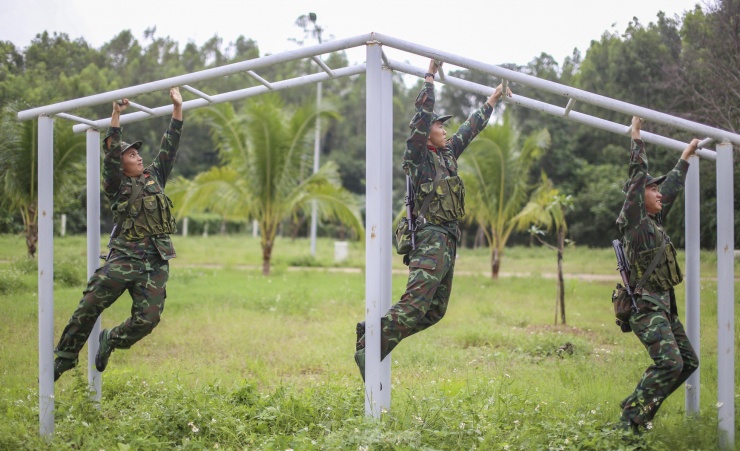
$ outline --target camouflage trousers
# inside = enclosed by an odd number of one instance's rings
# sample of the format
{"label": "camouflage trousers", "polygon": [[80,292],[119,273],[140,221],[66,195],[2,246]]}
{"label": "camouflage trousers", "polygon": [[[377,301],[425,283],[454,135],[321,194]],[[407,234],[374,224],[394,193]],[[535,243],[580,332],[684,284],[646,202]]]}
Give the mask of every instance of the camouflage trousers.
{"label": "camouflage trousers", "polygon": [[130,317],[111,330],[110,337],[113,348],[127,349],[150,333],[159,324],[166,297],[166,285],[169,275],[169,264],[157,254],[145,259],[132,258],[115,249],[106,263],[95,271],[83,293],[83,297],[64,330],[54,353],[59,357],[75,359],[86,342],[97,319],[103,311],[110,306],[127,290],[133,301]]}
{"label": "camouflage trousers", "polygon": [[652,420],[661,405],[667,397],[683,384],[698,367],[699,363],[698,358],[677,316],[661,310],[653,304],[640,299],[637,304],[640,310],[629,319],[633,331],[647,350],[654,363],[648,367],[635,389],[620,405],[623,409],[621,420],[643,425]]}
{"label": "camouflage trousers", "polygon": [[[424,228],[416,233],[416,249],[410,252],[409,275],[405,292],[400,299],[381,319],[381,360],[385,358],[403,339],[426,329],[440,321],[445,315],[452,287],[456,253],[456,240],[446,233],[428,228]],[[364,370],[365,348],[365,336],[360,339],[360,348],[355,357]]]}

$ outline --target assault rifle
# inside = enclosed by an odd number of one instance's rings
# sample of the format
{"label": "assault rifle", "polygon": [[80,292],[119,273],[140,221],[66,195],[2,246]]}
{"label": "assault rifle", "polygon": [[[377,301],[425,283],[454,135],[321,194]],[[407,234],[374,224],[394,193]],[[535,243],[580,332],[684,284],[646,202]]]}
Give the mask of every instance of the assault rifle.
{"label": "assault rifle", "polygon": [[629,273],[630,269],[620,240],[613,240],[612,244],[614,248],[617,261],[617,270],[619,271],[625,288],[632,301],[632,308],[634,312],[638,310],[636,303],[635,297],[629,282]]}
{"label": "assault rifle", "polygon": [[415,239],[416,223],[415,219],[413,215],[414,205],[414,197],[412,181],[410,176],[406,175],[406,195],[405,199],[406,211],[406,219],[411,238],[411,249],[414,250],[415,248]]}

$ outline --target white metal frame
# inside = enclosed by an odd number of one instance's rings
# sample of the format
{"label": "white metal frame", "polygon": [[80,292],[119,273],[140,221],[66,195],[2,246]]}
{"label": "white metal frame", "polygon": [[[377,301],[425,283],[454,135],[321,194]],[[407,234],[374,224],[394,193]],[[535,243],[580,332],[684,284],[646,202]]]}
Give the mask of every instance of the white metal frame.
{"label": "white metal frame", "polygon": [[[717,163],[718,341],[718,416],[722,447],[734,447],[734,312],[733,145],[740,146],[740,135],[553,82],[377,33],[369,33],[192,73],[18,112],[19,120],[39,119],[39,249],[38,282],[39,304],[39,405],[40,433],[47,436],[53,433],[53,226],[53,116],[77,122],[73,127],[74,132],[87,132],[88,248],[88,275],[92,275],[99,263],[99,185],[99,129],[109,125],[110,118],[94,120],[71,115],[68,111],[107,103],[126,97],[130,98],[179,86],[198,98],[183,102],[183,111],[243,99],[262,94],[365,73],[367,93],[366,153],[367,171],[366,264],[366,323],[367,327],[366,414],[377,418],[390,408],[390,357],[380,362],[380,318],[391,306],[391,213],[392,135],[392,70],[423,78],[425,69],[389,59],[382,50],[384,46],[500,77],[505,84],[513,82],[566,97],[568,103],[563,107],[516,95],[503,101],[622,135],[629,135],[629,127],[573,110],[578,101],[630,116],[634,115],[706,138],[701,141],[697,156]],[[686,185],[686,329],[695,348],[699,351],[699,158],[693,158]],[[292,79],[270,82],[254,71],[273,65],[305,58],[311,58],[322,70]],[[189,85],[206,80],[244,72],[259,82],[259,86],[213,95],[207,94]],[[366,63],[331,69],[317,56],[351,48],[366,45]],[[120,116],[121,125],[172,114],[172,105],[152,107],[131,103],[138,111]],[[446,75],[440,71],[440,82],[477,94],[490,95],[493,88]],[[686,408],[688,413],[697,413],[699,406],[699,376],[697,371],[687,383]],[[665,136],[642,132],[644,141],[681,152],[688,144]],[[99,401],[101,390],[100,375],[90,363],[89,380]],[[89,355],[93,357],[97,349],[99,321],[88,342]],[[716,152],[706,147],[718,142]]]}

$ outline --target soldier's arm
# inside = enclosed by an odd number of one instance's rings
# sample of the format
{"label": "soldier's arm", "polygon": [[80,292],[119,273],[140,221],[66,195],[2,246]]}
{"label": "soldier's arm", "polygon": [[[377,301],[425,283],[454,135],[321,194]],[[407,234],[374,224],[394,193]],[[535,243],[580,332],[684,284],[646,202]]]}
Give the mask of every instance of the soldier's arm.
{"label": "soldier's arm", "polygon": [[631,145],[631,150],[629,168],[629,179],[625,186],[625,200],[617,222],[620,229],[624,233],[640,225],[647,215],[645,208],[644,201],[645,184],[648,166],[647,156],[645,150],[645,145],[641,138],[640,132],[642,120],[636,117],[632,120]]}
{"label": "soldier's arm", "polygon": [[431,120],[435,104],[434,77],[438,69],[435,61],[431,59],[428,75],[415,102],[415,107],[416,111],[409,125],[411,132],[406,144],[406,148],[403,158],[403,167],[409,173],[410,166],[415,167],[420,163],[423,153],[427,146],[427,143],[431,128]]}
{"label": "soldier's arm", "polygon": [[182,98],[177,87],[170,90],[170,94],[173,104],[173,114],[168,128],[161,140],[159,152],[152,165],[152,168],[158,177],[163,189],[173,168],[179,148],[182,128],[183,124]]}
{"label": "soldier's arm", "polygon": [[109,198],[115,195],[119,188],[123,175],[120,162],[121,152],[121,142],[122,130],[120,126],[120,115],[127,107],[129,103],[129,99],[123,99],[121,103],[113,102],[113,108],[110,125],[102,144],[104,154],[103,167],[103,189],[105,193]]}
{"label": "soldier's arm", "polygon": [[673,169],[668,173],[665,181],[661,184],[660,189],[663,207],[661,213],[664,218],[667,215],[674,203],[674,202],[684,185],[689,165],[689,160],[695,153],[697,149],[699,140],[694,138],[685,149]]}
{"label": "soldier's arm", "polygon": [[[494,91],[480,108],[471,114],[449,141],[449,146],[456,158],[458,158],[471,142],[487,125],[494,108],[498,101],[502,98],[503,92],[503,87],[501,84],[496,87]],[[511,90],[508,87],[506,95],[512,96]]]}

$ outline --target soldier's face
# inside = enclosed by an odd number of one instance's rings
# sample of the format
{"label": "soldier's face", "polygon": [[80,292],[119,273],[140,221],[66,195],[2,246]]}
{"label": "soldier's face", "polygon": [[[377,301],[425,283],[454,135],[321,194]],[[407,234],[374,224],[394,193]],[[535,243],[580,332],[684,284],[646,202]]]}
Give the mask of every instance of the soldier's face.
{"label": "soldier's face", "polygon": [[137,150],[133,147],[131,147],[124,152],[121,157],[121,162],[124,175],[128,177],[136,177],[140,176],[143,172],[143,161]]}
{"label": "soldier's face", "polygon": [[659,190],[658,185],[652,184],[645,187],[645,203],[646,211],[650,214],[656,214],[662,210],[662,196]]}
{"label": "soldier's face", "polygon": [[428,139],[428,144],[430,144],[437,148],[441,148],[445,146],[446,142],[446,131],[443,126],[442,122],[437,121],[432,124],[430,132]]}

